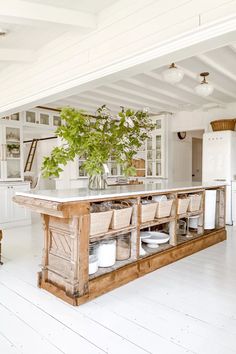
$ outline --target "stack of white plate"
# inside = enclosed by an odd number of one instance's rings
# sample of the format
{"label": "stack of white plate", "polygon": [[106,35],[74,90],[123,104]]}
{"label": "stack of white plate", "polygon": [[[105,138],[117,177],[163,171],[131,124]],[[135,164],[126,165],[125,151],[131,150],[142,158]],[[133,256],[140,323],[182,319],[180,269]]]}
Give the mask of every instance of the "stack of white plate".
{"label": "stack of white plate", "polygon": [[169,241],[170,237],[169,235],[162,232],[150,231],[142,231],[141,230],[140,235],[142,242],[146,243],[148,247],[153,248],[158,248],[159,246],[159,244],[167,243]]}

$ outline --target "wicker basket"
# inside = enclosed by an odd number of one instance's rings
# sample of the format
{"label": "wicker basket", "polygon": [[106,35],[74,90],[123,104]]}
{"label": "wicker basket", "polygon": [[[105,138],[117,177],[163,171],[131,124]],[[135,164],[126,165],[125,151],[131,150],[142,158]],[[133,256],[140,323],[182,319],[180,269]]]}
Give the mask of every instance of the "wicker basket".
{"label": "wicker basket", "polygon": [[157,218],[161,218],[170,216],[171,212],[172,205],[173,203],[173,199],[171,199],[167,200],[160,201],[157,203],[156,216]]}
{"label": "wicker basket", "polygon": [[185,214],[187,212],[190,200],[189,198],[178,198],[177,203],[177,213],[178,215],[183,214]]}
{"label": "wicker basket", "polygon": [[234,131],[235,129],[235,127],[236,119],[221,119],[223,120],[218,120],[210,122],[213,131],[220,131],[229,130]]}
{"label": "wicker basket", "polygon": [[115,209],[115,205],[114,204],[113,214],[111,222],[111,228],[115,230],[127,227],[130,225],[131,217],[133,209],[134,208],[127,203],[125,204],[123,203],[118,204],[123,206],[122,207],[124,208],[120,209]]}
{"label": "wicker basket", "polygon": [[98,234],[105,233],[108,231],[111,221],[113,213],[113,210],[108,210],[110,211],[91,213],[90,216],[90,236]]}
{"label": "wicker basket", "polygon": [[190,200],[188,208],[188,211],[192,212],[194,211],[198,211],[200,209],[201,201],[201,197],[202,199],[201,195],[200,195],[194,194],[196,195],[189,195]]}
{"label": "wicker basket", "polygon": [[155,218],[157,206],[157,203],[151,203],[153,202],[146,204],[142,204],[141,207],[141,221],[142,223],[154,220]]}

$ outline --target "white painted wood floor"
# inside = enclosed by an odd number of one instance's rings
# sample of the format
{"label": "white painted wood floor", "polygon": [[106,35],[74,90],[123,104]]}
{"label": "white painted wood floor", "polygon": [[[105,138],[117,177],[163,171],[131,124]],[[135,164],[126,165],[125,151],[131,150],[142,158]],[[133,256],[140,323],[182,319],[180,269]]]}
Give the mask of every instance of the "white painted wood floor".
{"label": "white painted wood floor", "polygon": [[42,354],[53,353],[84,354],[117,353],[128,354],[150,353],[157,354],[201,353],[208,354],[225,354],[236,353],[236,229],[228,228],[228,240],[145,276],[80,307],[72,307],[43,290],[36,288],[36,273],[41,260],[42,241],[41,226],[36,224],[31,227],[12,229],[5,232],[3,245],[4,265],[0,267],[0,354],[17,353]]}

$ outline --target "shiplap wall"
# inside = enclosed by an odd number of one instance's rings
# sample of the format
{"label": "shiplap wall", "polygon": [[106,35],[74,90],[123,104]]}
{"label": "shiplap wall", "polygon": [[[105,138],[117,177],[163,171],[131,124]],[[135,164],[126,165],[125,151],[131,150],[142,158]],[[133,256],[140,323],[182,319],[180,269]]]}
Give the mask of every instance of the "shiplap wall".
{"label": "shiplap wall", "polygon": [[[86,81],[94,79],[98,70],[114,63],[122,62],[125,58],[131,57],[143,52],[148,48],[154,47],[159,43],[168,40],[174,36],[194,29],[198,27],[236,12],[236,1],[222,0],[132,0],[121,0],[100,13],[98,17],[98,25],[96,30],[86,35],[79,35],[75,30],[66,33],[46,46],[39,52],[37,61],[31,64],[11,65],[1,72],[0,87],[1,92],[0,101],[0,113],[8,112],[32,106],[38,103],[46,102],[47,98],[84,82],[86,75]],[[89,78],[88,73],[94,73]]]}

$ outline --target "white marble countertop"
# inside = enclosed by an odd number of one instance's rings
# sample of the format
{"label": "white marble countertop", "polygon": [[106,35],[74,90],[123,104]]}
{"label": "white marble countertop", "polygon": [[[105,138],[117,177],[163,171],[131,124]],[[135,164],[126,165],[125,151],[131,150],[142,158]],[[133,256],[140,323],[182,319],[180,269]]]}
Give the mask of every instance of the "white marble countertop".
{"label": "white marble countertop", "polygon": [[104,190],[90,190],[87,188],[70,189],[58,190],[43,190],[24,192],[17,192],[16,195],[24,196],[34,198],[42,199],[50,201],[61,202],[83,201],[98,200],[103,200],[107,198],[116,197],[138,196],[143,194],[150,195],[154,193],[163,193],[188,190],[205,189],[223,186],[226,184],[223,182],[202,182],[196,183],[182,182],[170,183],[165,181],[160,183],[151,183],[136,185],[115,186],[109,187]]}

